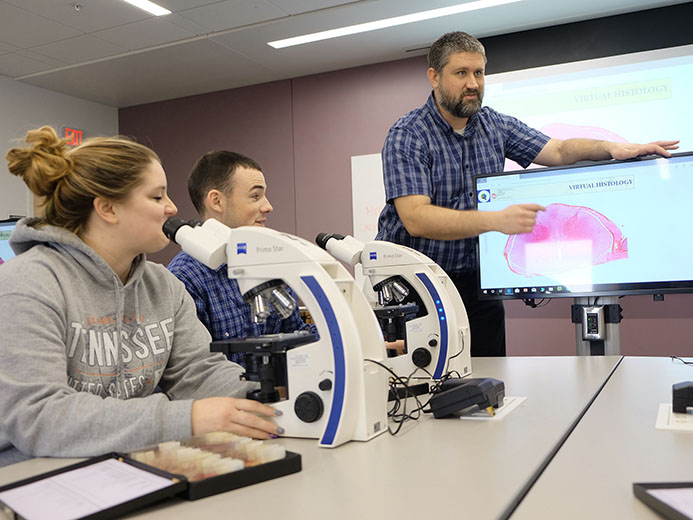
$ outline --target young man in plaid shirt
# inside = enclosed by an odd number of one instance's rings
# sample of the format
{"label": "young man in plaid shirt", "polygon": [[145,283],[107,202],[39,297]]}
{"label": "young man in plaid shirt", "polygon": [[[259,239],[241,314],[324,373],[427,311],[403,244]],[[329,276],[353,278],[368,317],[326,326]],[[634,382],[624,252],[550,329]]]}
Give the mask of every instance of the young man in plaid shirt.
{"label": "young man in plaid shirt", "polygon": [[[264,226],[268,215],[273,209],[266,195],[266,183],[260,166],[252,159],[238,153],[223,150],[209,152],[198,159],[189,176],[188,189],[192,201],[202,220],[213,218],[232,228],[249,225]],[[214,341],[302,330],[316,331],[314,326],[305,324],[301,319],[298,308],[287,318],[283,319],[273,311],[264,324],[257,323],[252,319],[250,305],[245,302],[236,280],[228,278],[227,265],[225,264],[213,271],[181,250],[168,265],[168,269],[183,282],[194,300],[199,318],[208,329]],[[243,365],[243,354],[233,353],[229,356],[232,361]]]}

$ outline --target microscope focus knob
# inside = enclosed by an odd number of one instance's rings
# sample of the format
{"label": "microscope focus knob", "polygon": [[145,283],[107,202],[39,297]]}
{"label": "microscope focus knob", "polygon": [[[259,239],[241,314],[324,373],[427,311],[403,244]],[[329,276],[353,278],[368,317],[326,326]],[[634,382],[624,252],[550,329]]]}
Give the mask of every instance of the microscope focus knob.
{"label": "microscope focus knob", "polygon": [[414,350],[411,358],[414,365],[420,368],[426,367],[431,363],[432,359],[431,353],[426,349],[421,347]]}
{"label": "microscope focus knob", "polygon": [[297,397],[294,406],[294,410],[298,418],[302,421],[308,423],[315,422],[322,416],[324,408],[322,399],[316,393],[308,391],[301,394]]}
{"label": "microscope focus knob", "polygon": [[328,391],[332,389],[332,382],[330,379],[326,378],[322,380],[321,380],[318,385],[319,389],[323,391]]}
{"label": "microscope focus knob", "polygon": [[438,343],[437,339],[433,338],[429,340],[428,345],[431,347],[435,347],[439,344]]}

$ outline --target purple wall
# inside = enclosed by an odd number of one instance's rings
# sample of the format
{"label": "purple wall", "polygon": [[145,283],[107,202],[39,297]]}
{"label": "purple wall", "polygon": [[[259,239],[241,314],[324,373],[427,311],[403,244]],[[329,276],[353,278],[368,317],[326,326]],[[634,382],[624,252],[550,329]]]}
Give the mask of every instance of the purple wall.
{"label": "purple wall", "polygon": [[351,156],[379,153],[388,129],[403,114],[424,103],[430,89],[425,73],[427,66],[424,56],[410,59],[300,78],[293,80],[295,161],[297,186],[302,187],[297,192],[297,234],[311,240],[320,232],[352,233]]}
{"label": "purple wall", "polygon": [[[120,132],[151,146],[159,153],[168,175],[169,191],[184,218],[195,216],[186,188],[187,175],[197,157],[211,149],[226,148],[249,155],[262,165],[268,184],[268,195],[275,209],[268,222],[270,227],[298,235],[312,241],[319,231],[352,233],[351,186],[351,156],[379,153],[386,131],[399,116],[424,103],[430,89],[425,73],[426,63],[424,56],[405,60],[345,70],[123,109],[119,113]],[[622,298],[624,321],[621,326],[621,352],[628,355],[693,355],[693,295],[673,295],[656,304],[649,295]],[[518,302],[506,303],[508,347],[509,355],[575,355],[575,326],[570,323],[570,299],[555,299],[546,307],[531,309]],[[174,245],[152,259],[165,263],[177,252]]]}

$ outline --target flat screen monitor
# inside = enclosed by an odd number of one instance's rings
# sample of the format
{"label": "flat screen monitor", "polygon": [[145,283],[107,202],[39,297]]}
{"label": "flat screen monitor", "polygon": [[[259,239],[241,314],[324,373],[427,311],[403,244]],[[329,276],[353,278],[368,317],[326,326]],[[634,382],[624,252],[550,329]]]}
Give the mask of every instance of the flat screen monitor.
{"label": "flat screen monitor", "polygon": [[16,225],[17,219],[8,219],[6,220],[0,220],[0,265],[15,256],[14,253],[9,244],[9,238]]}
{"label": "flat screen monitor", "polygon": [[523,299],[693,292],[693,241],[690,236],[693,223],[693,151],[666,158],[648,156],[626,161],[603,161],[553,168],[542,168],[478,176],[475,180],[477,209],[481,211],[499,211],[513,204],[538,203],[547,209],[538,213],[533,231],[527,234],[507,235],[497,232],[481,234],[477,245],[479,297],[483,299]]}

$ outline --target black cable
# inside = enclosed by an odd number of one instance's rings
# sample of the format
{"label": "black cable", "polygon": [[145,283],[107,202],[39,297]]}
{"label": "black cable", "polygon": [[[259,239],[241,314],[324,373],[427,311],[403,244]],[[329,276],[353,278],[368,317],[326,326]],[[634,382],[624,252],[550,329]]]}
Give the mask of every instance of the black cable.
{"label": "black cable", "polygon": [[[390,392],[394,398],[392,407],[388,412],[388,416],[394,422],[398,424],[397,428],[393,431],[388,424],[388,432],[394,436],[399,432],[404,422],[409,419],[418,420],[418,416],[413,416],[417,409],[408,414],[406,410],[406,398],[411,395],[415,397],[414,393],[409,386],[409,380],[412,375],[416,373],[417,369],[405,379],[398,375],[391,369],[382,363],[371,359],[364,360],[378,365],[388,371],[392,376],[390,379]],[[400,398],[398,384],[406,390],[404,399]],[[400,407],[402,410],[400,413]]]}
{"label": "black cable", "polygon": [[[406,421],[411,420],[415,421],[419,419],[423,413],[430,413],[430,409],[429,404],[432,397],[440,391],[440,387],[444,381],[452,377],[453,372],[459,374],[455,371],[445,373],[440,379],[435,380],[430,372],[422,368],[418,367],[405,378],[398,375],[391,369],[382,363],[371,359],[364,359],[364,360],[378,365],[391,374],[389,386],[389,391],[394,398],[392,407],[388,411],[388,416],[393,422],[397,424],[397,428],[393,431],[388,424],[388,432],[393,436],[398,434],[402,426]],[[420,369],[430,377],[432,382],[429,387],[429,398],[423,403],[410,387],[410,380]],[[413,397],[417,405],[407,413],[407,397]],[[405,389],[404,397],[400,397],[399,389]],[[424,409],[429,406],[429,410]]]}
{"label": "black cable", "polygon": [[687,361],[684,359],[680,357],[676,356],[670,356],[671,360],[674,361],[678,361],[684,364],[685,365],[693,365],[693,361]]}
{"label": "black cable", "polygon": [[[446,373],[449,373],[450,364],[451,360],[452,360],[459,356],[463,353],[465,348],[464,337],[461,338],[462,344],[460,350],[454,355],[448,358],[447,360],[445,369]],[[458,375],[459,377],[459,372]]]}
{"label": "black cable", "polygon": [[[411,395],[415,399],[417,406],[408,414],[406,410],[407,404],[407,397],[410,392],[408,385],[411,379],[420,369],[426,372],[432,379],[432,375],[427,371],[420,367],[416,367],[407,377],[405,387],[407,390],[402,407],[402,413],[393,417],[393,421],[399,423],[398,427],[392,435],[396,435],[402,427],[402,424],[408,420],[418,420],[421,415],[421,411],[424,405],[422,405],[417,395],[412,392]],[[394,392],[399,398],[399,393],[397,390],[396,385],[391,386]]]}

